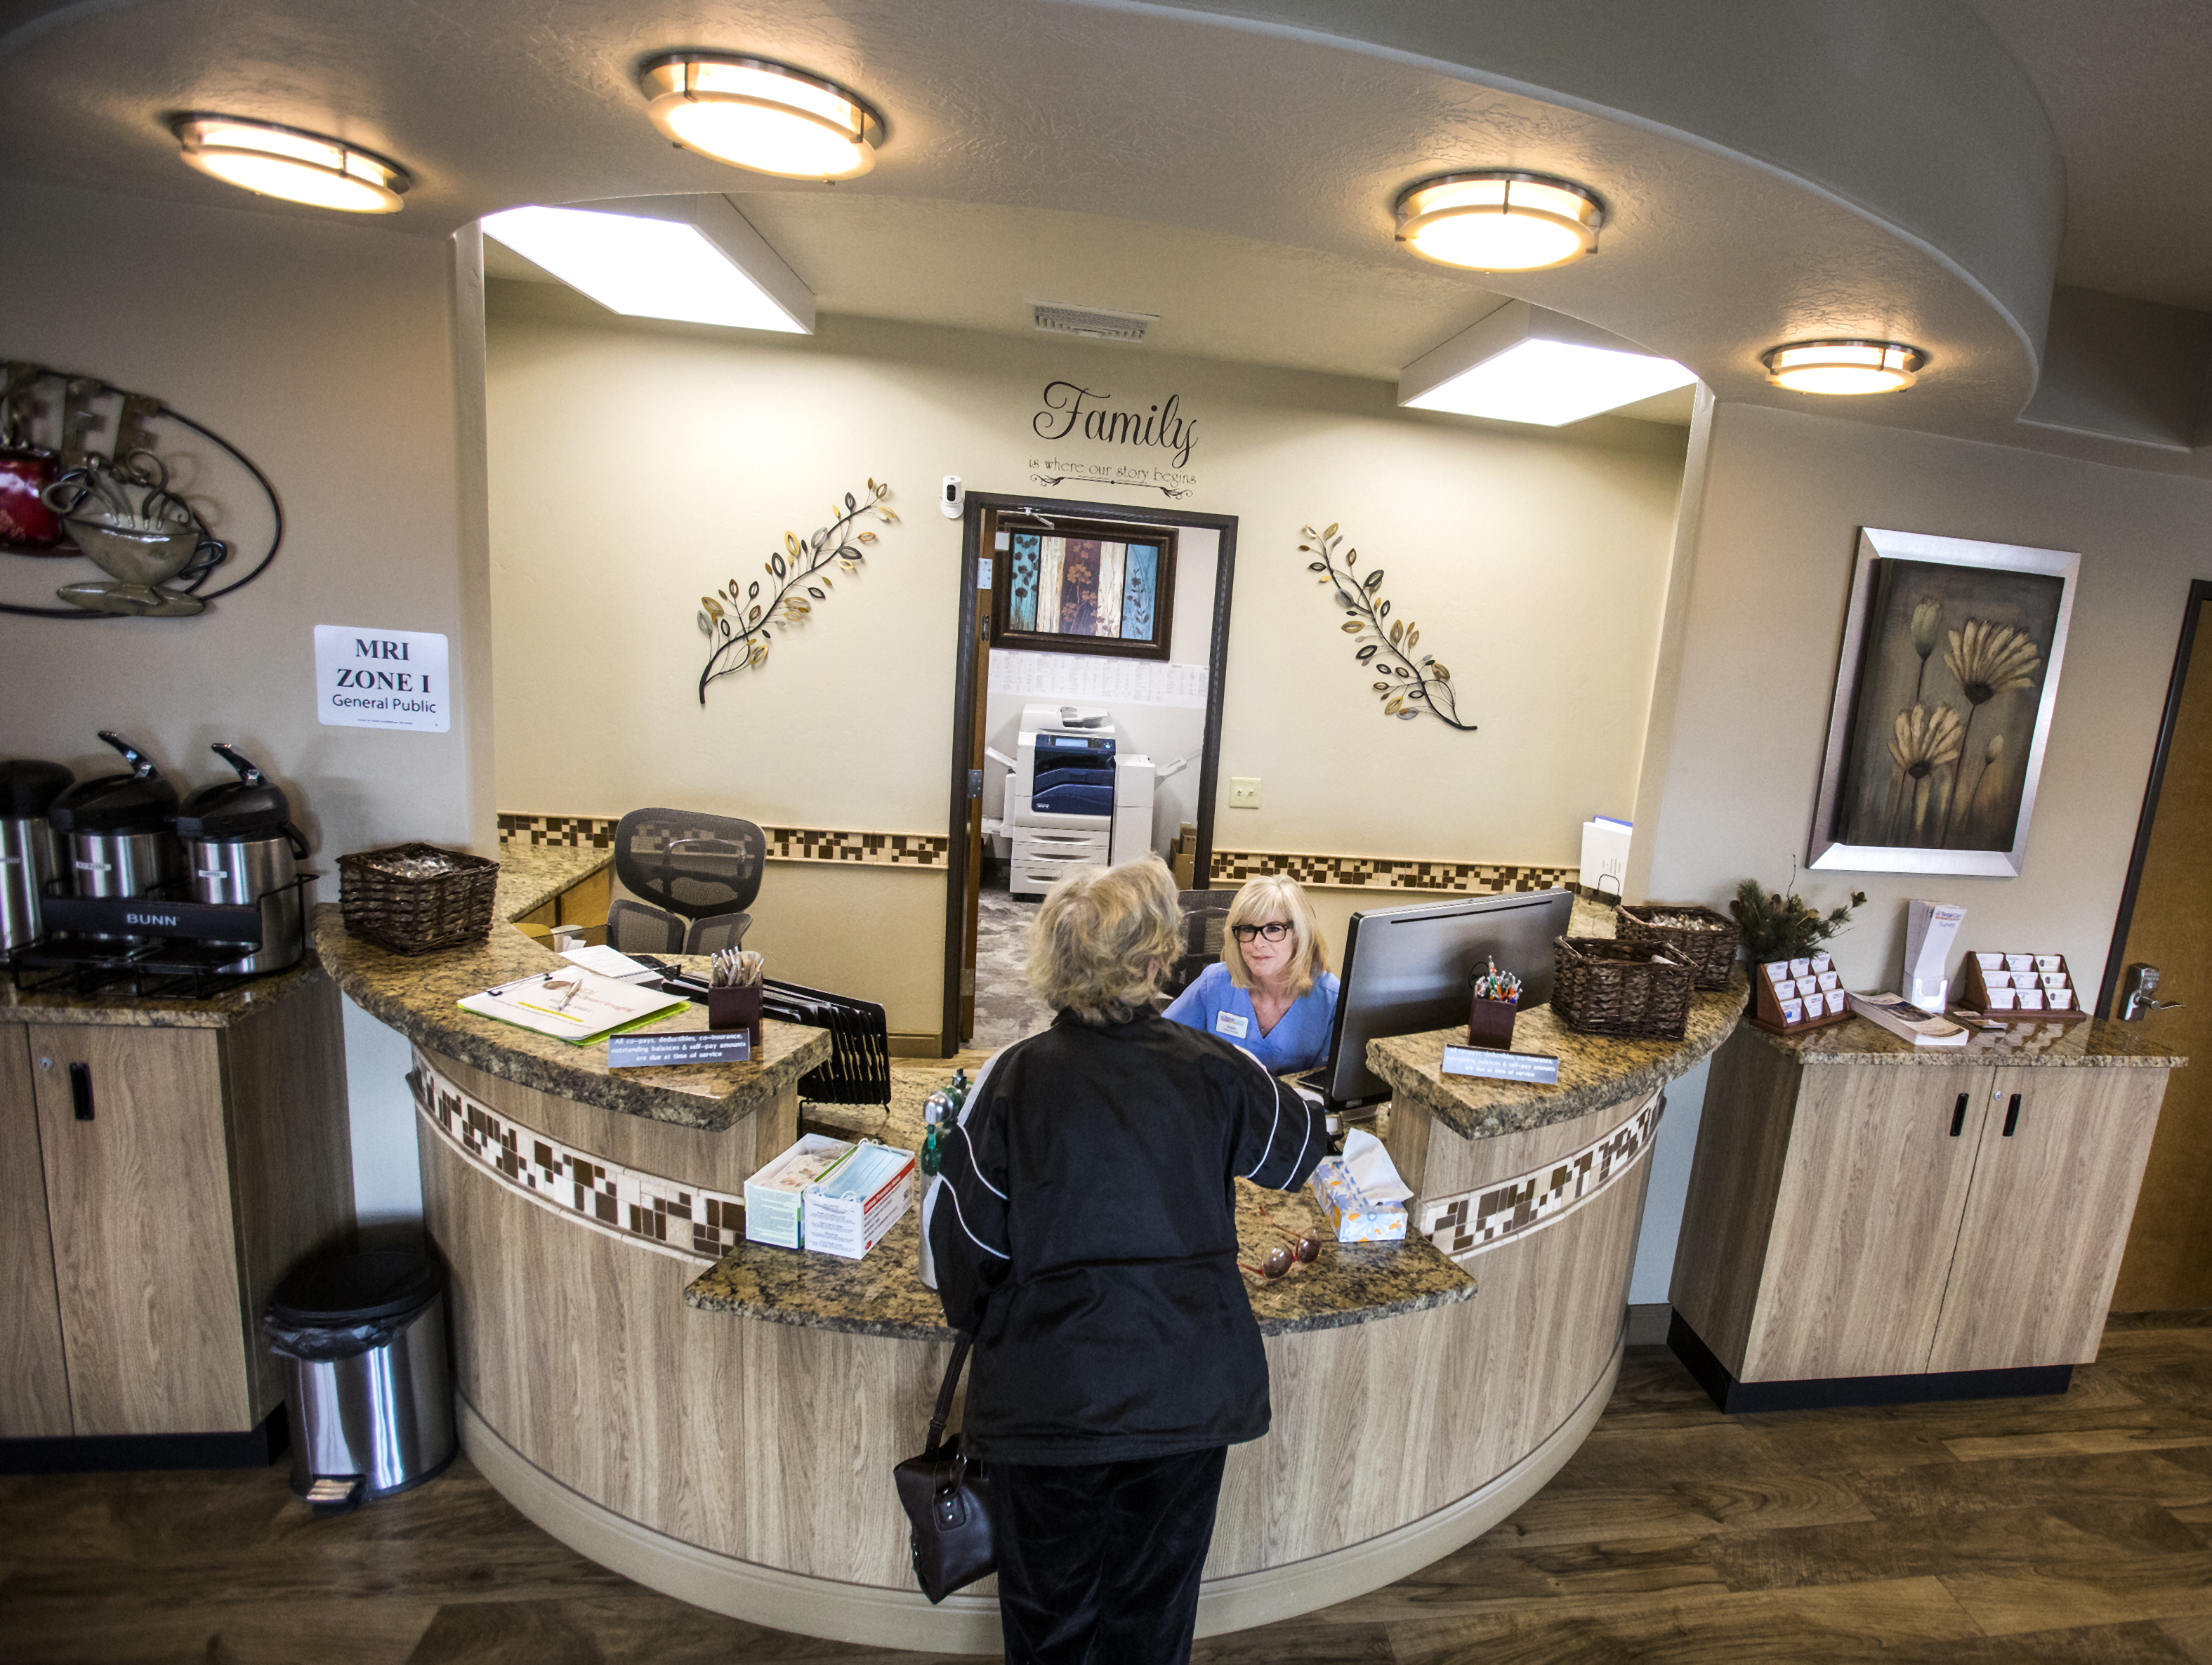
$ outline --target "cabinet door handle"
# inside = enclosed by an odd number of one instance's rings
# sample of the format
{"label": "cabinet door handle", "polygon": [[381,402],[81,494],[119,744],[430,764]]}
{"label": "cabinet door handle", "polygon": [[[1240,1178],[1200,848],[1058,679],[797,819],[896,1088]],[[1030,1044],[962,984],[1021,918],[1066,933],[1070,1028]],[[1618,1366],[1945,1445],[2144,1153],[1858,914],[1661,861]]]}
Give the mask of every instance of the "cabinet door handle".
{"label": "cabinet door handle", "polygon": [[1955,1139],[1960,1137],[1971,1094],[1962,1092],[1957,1096],[1950,1127],[1949,1136]]}
{"label": "cabinet door handle", "polygon": [[68,1065],[75,1120],[89,1122],[94,1119],[94,1101],[89,1065],[82,1061],[74,1061]]}
{"label": "cabinet door handle", "polygon": [[2007,1138],[2014,1136],[2020,1115],[2022,1096],[2017,1092],[2009,1096],[2008,1106],[2001,1136]]}

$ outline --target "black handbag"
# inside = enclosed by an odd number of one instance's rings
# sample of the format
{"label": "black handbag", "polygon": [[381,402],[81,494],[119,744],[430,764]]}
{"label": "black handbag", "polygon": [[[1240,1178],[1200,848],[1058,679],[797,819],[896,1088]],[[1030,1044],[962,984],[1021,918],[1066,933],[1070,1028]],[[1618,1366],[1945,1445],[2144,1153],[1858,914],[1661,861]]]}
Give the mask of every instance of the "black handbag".
{"label": "black handbag", "polygon": [[901,1502],[910,1522],[913,1565],[918,1585],[933,1606],[960,1589],[991,1575],[996,1569],[992,1518],[996,1501],[984,1465],[959,1453],[959,1435],[944,1436],[957,1383],[970,1348],[971,1337],[958,1334],[928,1430],[928,1444],[921,1454],[899,1462],[893,1472]]}

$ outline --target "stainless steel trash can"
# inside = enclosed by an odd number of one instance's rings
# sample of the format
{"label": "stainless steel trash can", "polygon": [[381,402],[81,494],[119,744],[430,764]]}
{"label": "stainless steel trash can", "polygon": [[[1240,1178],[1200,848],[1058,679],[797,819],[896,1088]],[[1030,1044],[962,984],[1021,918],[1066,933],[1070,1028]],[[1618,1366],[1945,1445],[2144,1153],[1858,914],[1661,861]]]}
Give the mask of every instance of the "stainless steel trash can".
{"label": "stainless steel trash can", "polygon": [[292,1485],[319,1514],[342,1513],[364,1500],[402,1492],[434,1477],[451,1461],[456,1448],[446,1331],[443,1267],[433,1258],[404,1251],[379,1250],[325,1259],[298,1268],[279,1285],[264,1316],[270,1350],[285,1363],[293,1456]]}

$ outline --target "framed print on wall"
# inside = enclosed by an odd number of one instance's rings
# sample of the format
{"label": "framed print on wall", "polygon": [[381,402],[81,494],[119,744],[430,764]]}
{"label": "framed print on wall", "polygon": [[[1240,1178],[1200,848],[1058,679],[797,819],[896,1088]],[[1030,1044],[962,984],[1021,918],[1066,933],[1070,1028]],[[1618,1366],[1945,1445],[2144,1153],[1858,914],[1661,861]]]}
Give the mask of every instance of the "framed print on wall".
{"label": "framed print on wall", "polygon": [[2075,553],[1871,528],[1861,530],[1808,865],[1816,869],[2014,877],[2021,872],[2055,701],[2081,557]]}
{"label": "framed print on wall", "polygon": [[1170,656],[1177,534],[1173,528],[1053,518],[1049,528],[1033,518],[1008,514],[994,527],[993,647],[1096,654],[1164,660]]}

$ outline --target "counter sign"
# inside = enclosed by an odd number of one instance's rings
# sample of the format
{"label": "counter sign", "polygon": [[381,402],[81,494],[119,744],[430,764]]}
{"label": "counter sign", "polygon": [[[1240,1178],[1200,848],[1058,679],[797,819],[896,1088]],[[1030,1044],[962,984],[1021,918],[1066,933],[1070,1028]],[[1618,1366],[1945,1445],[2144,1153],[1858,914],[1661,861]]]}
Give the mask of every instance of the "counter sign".
{"label": "counter sign", "polygon": [[446,732],[450,727],[451,689],[447,673],[447,638],[444,635],[361,627],[317,625],[314,630],[318,713],[321,724]]}

